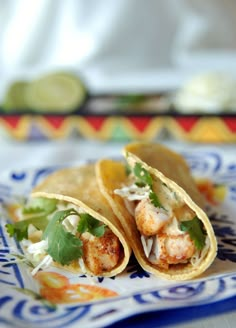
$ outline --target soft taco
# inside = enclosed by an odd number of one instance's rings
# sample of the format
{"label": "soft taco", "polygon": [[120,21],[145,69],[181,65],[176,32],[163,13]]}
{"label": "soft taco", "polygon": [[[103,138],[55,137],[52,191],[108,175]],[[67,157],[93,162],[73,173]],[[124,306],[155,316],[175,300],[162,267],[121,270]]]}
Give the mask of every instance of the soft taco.
{"label": "soft taco", "polygon": [[108,159],[101,159],[96,166],[96,172],[100,190],[109,202],[115,214],[119,218],[130,244],[139,263],[145,270],[160,277],[175,280],[184,280],[193,278],[203,273],[211,264],[216,257],[217,245],[215,235],[209,219],[203,209],[204,201],[196,186],[187,164],[182,156],[159,144],[151,143],[130,143],[123,149],[128,165],[121,161],[116,161]]}
{"label": "soft taco", "polygon": [[67,168],[61,169],[51,174],[32,191],[29,203],[25,205],[20,215],[20,220],[13,225],[9,224],[7,227],[9,233],[21,240],[27,256],[35,266],[33,273],[34,274],[40,269],[51,265],[55,265],[77,273],[78,272],[98,276],[114,276],[123,271],[127,265],[129,260],[131,251],[122,227],[118,219],[111,209],[107,201],[100,192],[96,181],[94,164],[89,164],[74,168]]}

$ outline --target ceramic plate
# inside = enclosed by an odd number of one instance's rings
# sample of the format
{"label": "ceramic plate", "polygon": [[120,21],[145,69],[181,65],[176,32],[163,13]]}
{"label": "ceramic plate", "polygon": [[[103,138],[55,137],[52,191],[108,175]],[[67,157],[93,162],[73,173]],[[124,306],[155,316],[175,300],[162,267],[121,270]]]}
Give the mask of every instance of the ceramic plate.
{"label": "ceramic plate", "polygon": [[[201,309],[210,305],[228,301],[236,294],[236,225],[235,221],[236,201],[236,158],[232,155],[226,156],[215,150],[200,151],[183,153],[189,164],[195,177],[200,180],[199,187],[206,195],[208,202],[207,211],[212,222],[218,241],[218,254],[216,260],[207,272],[198,279],[182,282],[171,282],[156,278],[141,269],[133,257],[125,272],[113,278],[89,278],[83,275],[74,275],[63,271],[50,268],[45,271],[41,271],[37,279],[33,278],[30,272],[30,267],[25,263],[14,263],[15,258],[20,259],[22,252],[20,245],[12,239],[9,239],[5,229],[5,223],[10,220],[5,208],[6,204],[12,204],[28,194],[33,186],[57,168],[56,167],[19,170],[1,173],[0,180],[1,220],[0,233],[0,327],[28,327],[36,328],[45,326],[49,328],[70,327],[105,327],[136,315],[145,317],[148,328],[148,318],[159,316],[167,311],[175,311],[175,315],[183,315],[183,309]],[[132,321],[122,322],[123,327],[132,325]],[[150,316],[144,315],[149,312]]]}

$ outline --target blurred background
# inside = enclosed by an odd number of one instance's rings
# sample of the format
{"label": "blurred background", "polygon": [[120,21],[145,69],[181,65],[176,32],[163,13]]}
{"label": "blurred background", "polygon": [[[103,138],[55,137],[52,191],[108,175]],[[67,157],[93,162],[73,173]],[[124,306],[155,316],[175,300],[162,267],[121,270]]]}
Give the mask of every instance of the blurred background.
{"label": "blurred background", "polygon": [[[128,139],[137,138],[158,138],[161,134],[159,129],[167,131],[169,126],[173,129],[171,118],[181,115],[212,115],[231,114],[230,123],[236,110],[236,41],[235,37],[236,25],[236,2],[232,0],[177,0],[115,0],[36,0],[0,0],[0,92],[1,114],[8,123],[6,133],[19,139],[38,138],[62,138],[66,132],[55,133],[57,123],[57,132],[61,123],[57,117],[52,131],[45,132],[49,125],[38,121],[36,114],[52,115],[63,114],[65,119],[74,115],[70,123],[80,136],[95,137],[77,118],[86,117],[86,123],[94,130],[93,122],[87,115],[113,115],[117,131],[117,123],[122,131],[118,138],[127,137],[127,130],[123,121],[117,122],[117,115],[122,118],[128,114],[136,115],[153,114],[152,118],[162,115],[154,132],[128,135]],[[12,114],[23,115],[32,114],[28,129],[16,131],[17,124],[8,117]],[[206,141],[235,141],[235,132],[232,127],[224,136],[206,136]],[[97,136],[105,139],[115,139],[115,131]],[[181,137],[188,132],[181,127],[176,137]],[[219,126],[214,125],[213,130],[221,130]],[[215,122],[207,120],[207,124],[215,124]],[[36,127],[32,133],[32,121]],[[140,131],[140,122],[135,128]],[[193,140],[200,140],[195,136]],[[178,124],[174,130],[179,128]]]}

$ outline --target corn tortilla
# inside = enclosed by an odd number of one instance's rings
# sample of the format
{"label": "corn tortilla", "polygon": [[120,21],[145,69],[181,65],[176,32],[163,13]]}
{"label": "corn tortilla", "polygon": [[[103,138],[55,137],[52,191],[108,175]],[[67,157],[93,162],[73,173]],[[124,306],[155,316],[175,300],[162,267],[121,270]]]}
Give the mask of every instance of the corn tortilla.
{"label": "corn tortilla", "polygon": [[116,189],[122,188],[127,180],[126,168],[124,162],[107,159],[103,159],[98,162],[96,166],[96,172],[98,181],[101,191],[110,204],[115,214],[120,220],[135,255],[139,263],[143,269],[159,277],[174,280],[184,280],[191,279],[200,275],[211,265],[215,258],[217,250],[217,245],[215,235],[211,224],[206,214],[203,209],[204,203],[203,199],[196,186],[189,169],[184,159],[178,154],[161,145],[153,143],[131,143],[124,148],[123,152],[129,164],[133,166],[137,163],[141,163],[142,167],[148,171],[153,176],[157,177],[172,190],[195,212],[197,216],[202,222],[206,233],[210,241],[210,246],[206,256],[202,260],[199,265],[194,266],[190,263],[173,265],[166,270],[151,263],[145,255],[141,241],[140,234],[136,226],[135,218],[129,212],[125,206],[123,198],[113,192]]}
{"label": "corn tortilla", "polygon": [[[74,168],[67,168],[59,170],[51,174],[37,186],[33,189],[31,196],[34,197],[42,197],[56,199],[83,208],[85,212],[89,214],[109,227],[118,238],[123,248],[123,254],[117,266],[109,272],[104,272],[100,275],[109,277],[114,276],[123,271],[126,267],[130,258],[131,250],[127,238],[124,233],[120,222],[111,209],[111,208],[107,201],[99,190],[95,175],[95,169],[94,164],[89,164]],[[78,264],[78,263],[66,267],[73,272],[82,272]],[[88,268],[86,268],[86,272],[92,275]]]}

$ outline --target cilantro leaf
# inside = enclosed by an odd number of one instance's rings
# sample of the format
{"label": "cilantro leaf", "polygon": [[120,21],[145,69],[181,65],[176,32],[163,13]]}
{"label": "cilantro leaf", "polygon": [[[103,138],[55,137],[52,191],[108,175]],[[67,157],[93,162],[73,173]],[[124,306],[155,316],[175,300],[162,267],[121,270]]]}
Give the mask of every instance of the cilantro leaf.
{"label": "cilantro leaf", "polygon": [[55,211],[57,208],[57,203],[58,201],[54,199],[51,199],[40,197],[36,198],[33,198],[28,205],[29,206],[24,207],[22,211],[23,216],[27,216],[26,217],[30,216],[44,215],[48,215]]}
{"label": "cilantro leaf", "polygon": [[45,211],[42,208],[38,207],[34,207],[28,206],[30,207],[25,207],[22,209],[22,213],[24,217],[27,216],[36,216],[41,214]]}
{"label": "cilantro leaf", "polygon": [[80,218],[77,229],[78,231],[78,232],[82,233],[87,231],[93,235],[97,237],[102,237],[105,231],[105,225],[100,225],[100,222],[96,219],[90,215],[86,213],[82,213],[81,215],[80,213]]}
{"label": "cilantro leaf", "polygon": [[131,166],[127,163],[126,162],[125,169],[126,176],[129,176],[131,174],[132,170]]}
{"label": "cilantro leaf", "polygon": [[140,163],[135,163],[135,165],[133,171],[134,174],[138,179],[137,183],[141,183],[145,185],[148,185],[152,190],[153,181],[151,176],[149,172],[145,169],[144,169]]}
{"label": "cilantro leaf", "polygon": [[40,197],[41,198],[35,198],[31,199],[29,205],[24,207],[22,211],[23,220],[10,224],[5,225],[8,233],[9,233],[10,237],[15,237],[19,241],[24,239],[28,239],[28,228],[31,223],[36,229],[44,231],[48,223],[47,215],[51,214],[52,212],[56,210],[57,206],[57,200]]}
{"label": "cilantro leaf", "polygon": [[164,206],[162,205],[156,193],[152,192],[150,192],[149,197],[151,201],[152,204],[156,207],[161,208],[165,210],[166,210]]}
{"label": "cilantro leaf", "polygon": [[23,240],[24,239],[28,239],[28,228],[31,223],[36,229],[40,230],[44,230],[46,227],[48,223],[48,221],[46,217],[36,217],[34,218],[28,219],[16,222],[17,223],[10,224],[6,224],[6,226],[5,226],[10,237],[14,237],[19,241]]}
{"label": "cilantro leaf", "polygon": [[[137,180],[135,184],[139,187],[144,187],[147,185],[149,186],[151,190],[152,190],[153,186],[153,180],[149,172],[145,169],[144,169],[140,163],[136,163],[133,170],[134,174],[138,180]],[[149,200],[150,198],[151,202],[155,207],[162,208],[165,210],[166,210],[162,204],[161,203],[156,193],[153,192],[153,191],[150,191],[149,196]]]}
{"label": "cilantro leaf", "polygon": [[80,218],[78,225],[78,232],[82,233],[87,231],[96,236],[101,237],[104,233],[105,229],[105,225],[100,225],[100,222],[87,213],[78,213],[75,209],[71,208],[71,209],[64,210],[56,212],[50,221],[43,234],[43,239],[48,239],[48,248],[47,252],[53,259],[55,261],[63,265],[69,265],[72,261],[82,257],[83,252],[82,248],[83,244],[81,240],[76,236],[70,232],[66,231],[62,224],[61,224],[64,219],[71,215],[78,215]]}
{"label": "cilantro leaf", "polygon": [[56,230],[56,226],[62,223],[62,221],[71,215],[78,215],[79,217],[79,214],[75,209],[71,208],[70,209],[62,210],[55,212],[52,218],[49,222],[43,234],[43,239],[45,239],[51,235],[54,230],[54,227]]}
{"label": "cilantro leaf", "polygon": [[83,243],[80,239],[71,233],[66,231],[62,224],[61,224],[64,219],[71,215],[79,215],[79,213],[73,209],[67,209],[69,210],[64,210],[56,212],[53,217],[50,221],[48,225],[43,234],[43,239],[48,239],[48,248],[47,252],[53,259],[55,261],[63,265],[69,265],[72,261],[77,259],[82,256],[82,247]]}
{"label": "cilantro leaf", "polygon": [[140,181],[136,182],[135,181],[135,185],[141,188],[145,187],[147,185],[143,182],[138,182]]}
{"label": "cilantro leaf", "polygon": [[195,216],[192,220],[186,221],[182,221],[180,225],[180,229],[189,233],[190,237],[193,241],[195,245],[195,247],[199,250],[203,249],[204,245],[205,247],[205,242],[206,236],[203,231],[203,226],[202,221],[199,220],[197,216]]}
{"label": "cilantro leaf", "polygon": [[53,260],[63,265],[69,265],[72,261],[77,259],[81,257],[82,255],[82,246],[83,244],[81,240],[77,237],[69,232],[65,231],[64,227],[60,224],[57,224],[54,230],[52,239],[49,234],[48,245],[48,249],[47,251],[49,255],[53,258]]}
{"label": "cilantro leaf", "polygon": [[16,224],[6,224],[5,226],[8,233],[10,237],[14,237],[19,241],[23,240],[28,238],[28,226],[26,227],[16,227]]}

